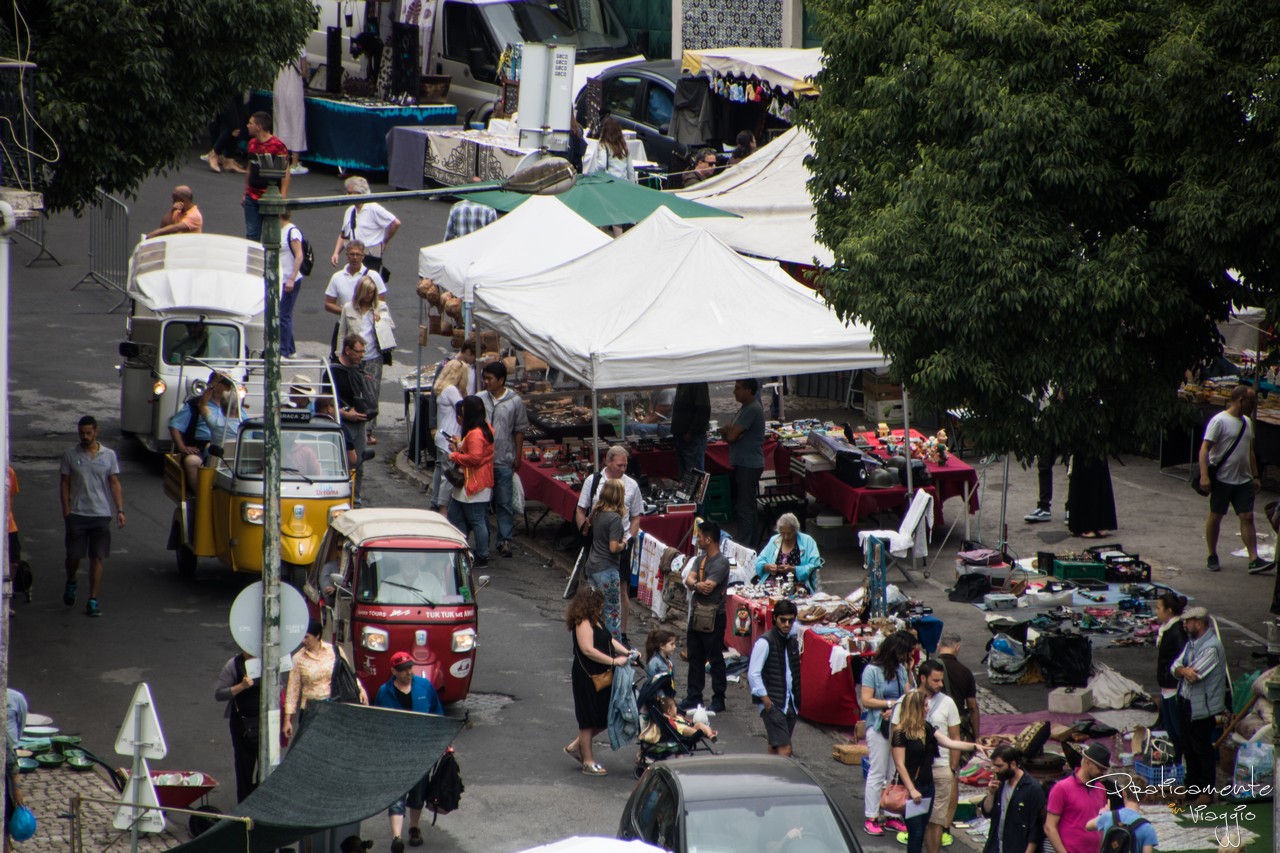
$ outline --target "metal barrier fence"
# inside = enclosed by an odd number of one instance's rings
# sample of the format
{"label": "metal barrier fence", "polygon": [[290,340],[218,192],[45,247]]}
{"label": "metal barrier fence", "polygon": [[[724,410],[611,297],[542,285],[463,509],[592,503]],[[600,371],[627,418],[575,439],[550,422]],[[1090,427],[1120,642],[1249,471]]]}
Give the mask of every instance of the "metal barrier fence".
{"label": "metal barrier fence", "polygon": [[24,265],[30,267],[39,261],[44,260],[52,261],[55,265],[62,266],[61,262],[50,252],[46,245],[45,238],[45,230],[46,216],[42,214],[34,218],[20,220],[15,231],[16,236],[20,237],[34,244],[39,250],[38,254]]}
{"label": "metal barrier fence", "polygon": [[84,283],[93,282],[108,290],[114,290],[121,294],[121,299],[109,310],[113,313],[128,302],[126,288],[130,254],[129,208],[123,201],[98,189],[95,202],[90,209],[90,271],[72,287],[73,291]]}

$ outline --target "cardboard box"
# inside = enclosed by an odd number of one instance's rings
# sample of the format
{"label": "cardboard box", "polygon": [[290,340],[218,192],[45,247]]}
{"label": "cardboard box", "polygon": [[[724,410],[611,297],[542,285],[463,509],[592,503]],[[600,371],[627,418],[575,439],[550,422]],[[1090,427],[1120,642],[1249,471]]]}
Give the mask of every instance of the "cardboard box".
{"label": "cardboard box", "polygon": [[1050,691],[1048,699],[1048,710],[1052,712],[1074,714],[1080,714],[1088,712],[1093,706],[1092,691],[1088,688],[1073,688],[1059,687]]}
{"label": "cardboard box", "polygon": [[903,390],[900,384],[886,382],[864,377],[862,388],[865,400],[888,400],[893,399],[902,400]]}
{"label": "cardboard box", "polygon": [[867,417],[875,421],[896,422],[902,422],[904,413],[902,401],[900,396],[894,399],[876,400],[869,398],[864,398],[864,411]]}

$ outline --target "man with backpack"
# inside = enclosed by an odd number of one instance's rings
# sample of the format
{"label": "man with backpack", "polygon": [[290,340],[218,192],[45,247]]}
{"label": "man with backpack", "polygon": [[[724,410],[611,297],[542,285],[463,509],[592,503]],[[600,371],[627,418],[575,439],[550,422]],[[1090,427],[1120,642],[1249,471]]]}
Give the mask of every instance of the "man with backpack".
{"label": "man with backpack", "polygon": [[[415,660],[409,652],[396,651],[391,658],[393,676],[380,687],[373,704],[377,707],[427,714],[444,715],[444,709],[430,680],[414,674]],[[406,806],[409,812],[408,845],[416,847],[424,844],[419,822],[426,800],[430,774],[427,774],[408,792],[388,808],[392,837],[391,850],[395,853],[404,853],[403,832]]]}
{"label": "man with backpack", "polygon": [[299,228],[291,222],[291,212],[286,212],[279,217],[281,238],[279,261],[281,296],[279,308],[279,318],[282,358],[292,358],[296,352],[296,345],[293,333],[293,313],[304,276],[311,274],[314,263],[313,249]]}
{"label": "man with backpack", "polygon": [[1101,853],[1153,853],[1159,842],[1156,830],[1140,813],[1137,795],[1127,786],[1122,792],[1124,807],[1117,810],[1105,810],[1087,824],[1085,828],[1102,833]]}

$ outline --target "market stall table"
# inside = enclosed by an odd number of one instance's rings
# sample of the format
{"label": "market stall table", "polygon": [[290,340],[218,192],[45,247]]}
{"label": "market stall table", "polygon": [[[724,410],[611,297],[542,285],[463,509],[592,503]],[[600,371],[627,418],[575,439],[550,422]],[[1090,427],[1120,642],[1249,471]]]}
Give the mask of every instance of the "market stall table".
{"label": "market stall table", "polygon": [[[402,106],[379,101],[334,98],[308,92],[305,97],[305,118],[308,147],[301,157],[303,161],[323,164],[351,170],[387,171],[389,167],[388,149],[391,131],[398,126],[437,126],[454,124],[457,119],[456,107],[448,104]],[[272,92],[256,91],[251,94],[248,108],[251,112],[259,110],[272,111]]]}
{"label": "market stall table", "polygon": [[[630,451],[642,473],[651,478],[678,479],[678,459],[675,451],[670,449],[638,450],[632,448]],[[729,463],[730,445],[723,440],[707,443],[705,457],[705,470],[711,474],[728,474],[732,470]],[[763,446],[763,454],[766,461],[766,468],[773,467],[772,462],[779,444],[776,438],[766,437]]]}
{"label": "market stall table", "polygon": [[801,699],[799,715],[809,721],[828,725],[855,726],[859,718],[858,685],[863,665],[863,656],[850,654],[838,672],[832,673],[832,664],[846,655],[838,636],[820,633],[813,626],[804,631],[800,658],[801,676]]}
{"label": "market stall table", "polygon": [[[953,497],[964,497],[968,486],[969,513],[977,512],[979,508],[979,499],[977,494],[978,480],[977,474],[973,467],[953,454],[948,454],[943,464],[926,461],[926,467],[937,489],[937,502],[944,502]],[[875,433],[867,432],[860,435],[874,445],[877,438]],[[926,437],[912,428],[910,437],[922,440]],[[900,440],[904,431],[898,429],[890,431],[892,436]]]}

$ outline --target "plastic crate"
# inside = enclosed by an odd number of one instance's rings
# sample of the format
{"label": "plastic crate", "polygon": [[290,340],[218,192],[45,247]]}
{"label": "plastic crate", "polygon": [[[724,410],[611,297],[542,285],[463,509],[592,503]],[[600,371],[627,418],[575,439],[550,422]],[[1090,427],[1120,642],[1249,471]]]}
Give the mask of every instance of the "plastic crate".
{"label": "plastic crate", "polygon": [[711,475],[702,508],[706,518],[717,523],[727,523],[733,519],[733,510],[730,486],[730,478],[726,475]]}
{"label": "plastic crate", "polygon": [[1070,561],[1054,559],[1052,570],[1053,576],[1063,580],[1073,580],[1079,578],[1091,579],[1106,582],[1106,567],[1103,563],[1093,562]]}
{"label": "plastic crate", "polygon": [[1150,582],[1152,573],[1151,566],[1144,561],[1136,559],[1130,559],[1107,562],[1105,569],[1105,579],[1110,582],[1123,583],[1143,583]]}
{"label": "plastic crate", "polygon": [[1134,767],[1137,774],[1150,784],[1157,785],[1163,784],[1174,785],[1183,782],[1185,770],[1183,764],[1149,765],[1135,758]]}

